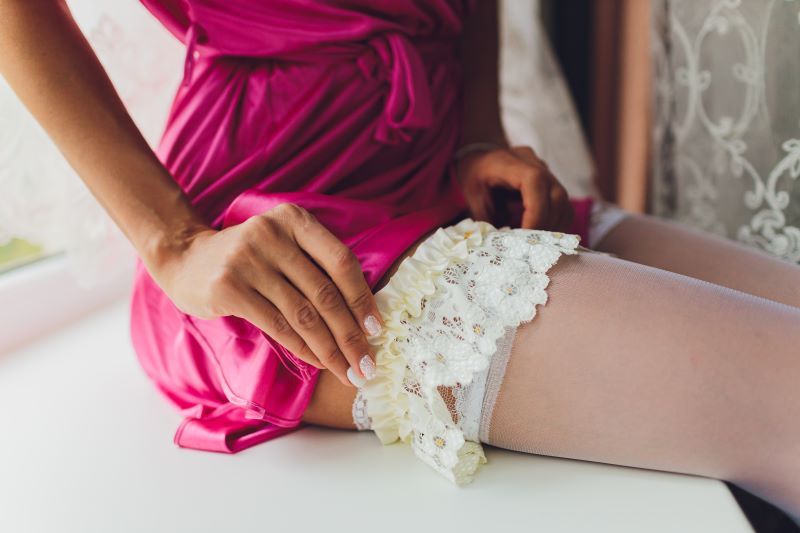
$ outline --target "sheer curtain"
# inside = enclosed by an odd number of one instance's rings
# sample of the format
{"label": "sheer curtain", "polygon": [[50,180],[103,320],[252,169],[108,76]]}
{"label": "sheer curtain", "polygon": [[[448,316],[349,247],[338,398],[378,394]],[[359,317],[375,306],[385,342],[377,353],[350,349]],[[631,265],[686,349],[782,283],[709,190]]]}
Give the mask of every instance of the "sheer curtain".
{"label": "sheer curtain", "polygon": [[[66,251],[76,278],[82,285],[90,285],[117,275],[131,267],[133,252],[124,237],[94,199],[45,133],[18,100],[0,76],[0,220],[0,244],[12,237],[19,237],[41,245],[48,251]],[[183,47],[145,9],[138,1],[98,0],[69,0],[68,4],[75,18],[96,52],[129,110],[151,146],[157,142],[182,71]]]}
{"label": "sheer curtain", "polygon": [[503,123],[511,143],[531,145],[547,163],[572,196],[599,196],[593,182],[594,167],[574,103],[542,22],[540,0],[501,0],[499,17],[501,46],[500,57],[501,104]]}
{"label": "sheer curtain", "polygon": [[[131,262],[132,251],[111,220],[92,197],[49,139],[0,77],[0,241],[15,236],[39,243],[52,250],[65,250],[79,281],[88,284],[111,275]],[[540,0],[501,0],[501,102],[504,124],[513,143],[533,145],[574,195],[594,194],[591,177],[593,172],[588,149],[572,101],[540,20]],[[99,0],[69,0],[68,5],[103,63],[126,105],[151,145],[157,143],[174,92],[180,82],[184,49],[137,1]]]}
{"label": "sheer curtain", "polygon": [[796,63],[800,42],[800,0],[654,0],[654,73],[653,206],[656,213],[750,244],[793,262],[800,262],[800,164],[800,64]]}

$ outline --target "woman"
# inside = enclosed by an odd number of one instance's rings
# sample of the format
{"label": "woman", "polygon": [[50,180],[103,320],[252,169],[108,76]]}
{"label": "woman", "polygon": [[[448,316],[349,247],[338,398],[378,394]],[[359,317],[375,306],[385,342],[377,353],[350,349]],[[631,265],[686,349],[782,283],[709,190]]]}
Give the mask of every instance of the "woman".
{"label": "woman", "polygon": [[[231,453],[280,435],[305,422],[343,428],[372,428],[385,443],[402,438],[426,462],[456,482],[467,482],[484,458],[480,442],[522,451],[713,476],[733,481],[796,514],[800,513],[799,424],[800,269],[741,246],[643,216],[628,215],[589,200],[572,200],[531,148],[508,146],[500,123],[497,99],[496,5],[489,0],[361,1],[142,0],[187,47],[186,69],[156,158],[141,138],[64,4],[5,0],[0,2],[1,71],[136,247],[141,257],[132,304],[132,340],[145,370],[164,394],[187,412],[175,440],[183,446]],[[516,192],[521,206],[499,196],[498,191]]]}

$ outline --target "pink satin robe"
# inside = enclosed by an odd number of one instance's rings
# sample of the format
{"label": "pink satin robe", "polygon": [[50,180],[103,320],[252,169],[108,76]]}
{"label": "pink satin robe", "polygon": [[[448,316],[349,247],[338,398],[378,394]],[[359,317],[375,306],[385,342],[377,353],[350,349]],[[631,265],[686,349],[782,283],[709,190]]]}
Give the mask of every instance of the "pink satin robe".
{"label": "pink satin robe", "polygon": [[[141,0],[187,48],[184,79],[176,95],[157,154],[202,216],[217,229],[239,223],[284,202],[293,202],[310,211],[357,255],[369,285],[373,288],[395,260],[424,233],[467,216],[466,205],[450,164],[459,139],[461,118],[460,65],[456,50],[463,19],[475,0]],[[131,304],[131,338],[144,370],[162,392],[186,413],[174,439],[179,446],[232,453],[298,428],[319,373],[248,322],[232,317],[204,321],[178,311],[139,262]],[[585,237],[590,201],[573,201],[577,216],[573,231]]]}

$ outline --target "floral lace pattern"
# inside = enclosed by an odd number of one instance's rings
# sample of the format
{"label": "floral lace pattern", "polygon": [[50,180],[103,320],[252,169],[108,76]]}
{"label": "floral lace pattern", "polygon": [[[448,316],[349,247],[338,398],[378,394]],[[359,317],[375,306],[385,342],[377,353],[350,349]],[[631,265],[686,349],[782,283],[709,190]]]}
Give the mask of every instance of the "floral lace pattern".
{"label": "floral lace pattern", "polygon": [[458,399],[460,391],[469,386],[476,374],[485,372],[507,327],[515,327],[534,318],[537,306],[547,302],[548,272],[562,254],[575,254],[579,246],[579,236],[538,230],[500,228],[467,218],[455,225],[439,229],[418,247],[412,256],[406,258],[387,284],[375,296],[386,325],[383,333],[368,339],[376,348],[378,374],[361,389],[371,427],[384,444],[400,441],[409,443],[417,456],[446,477],[459,484],[468,483],[479,466],[487,461],[480,443],[466,439],[457,417],[453,417],[439,391],[441,387],[450,387]]}
{"label": "floral lace pattern", "polygon": [[371,429],[371,421],[367,412],[366,404],[366,400],[361,390],[359,390],[353,403],[352,408],[352,415],[355,426],[358,431],[363,431]]}

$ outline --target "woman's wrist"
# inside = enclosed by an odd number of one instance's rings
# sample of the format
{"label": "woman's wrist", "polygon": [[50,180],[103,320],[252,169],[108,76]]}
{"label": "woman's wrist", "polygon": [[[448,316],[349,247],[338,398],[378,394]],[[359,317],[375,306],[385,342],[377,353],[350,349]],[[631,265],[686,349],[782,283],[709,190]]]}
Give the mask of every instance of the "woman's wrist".
{"label": "woman's wrist", "polygon": [[140,256],[145,265],[154,276],[158,276],[170,269],[171,265],[176,264],[199,236],[205,233],[215,233],[214,229],[198,221],[192,220],[181,224],[151,232],[149,236],[139,251]]}

